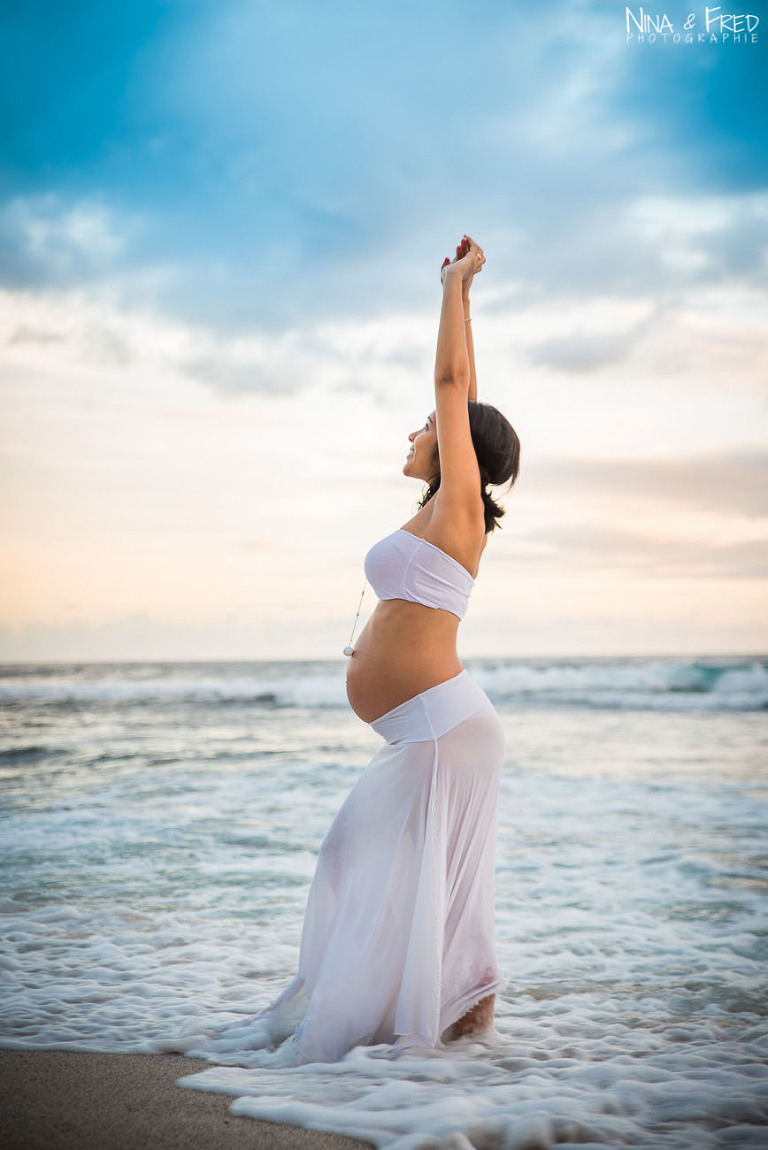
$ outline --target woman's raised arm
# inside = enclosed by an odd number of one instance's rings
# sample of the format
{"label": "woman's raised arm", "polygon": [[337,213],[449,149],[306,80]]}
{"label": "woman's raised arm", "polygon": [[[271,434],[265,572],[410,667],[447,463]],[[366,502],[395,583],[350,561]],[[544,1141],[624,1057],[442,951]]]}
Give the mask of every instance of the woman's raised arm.
{"label": "woman's raised arm", "polygon": [[477,383],[475,365],[473,339],[470,310],[469,287],[470,282],[462,284],[462,299],[464,315],[464,327],[470,374],[469,378],[468,399],[475,403],[477,399]]}
{"label": "woman's raised arm", "polygon": [[[470,309],[470,289],[475,274],[471,274],[462,279],[462,304],[464,319],[464,329],[469,370],[469,377],[468,400],[475,402],[477,398],[477,383]],[[472,241],[466,235],[457,247],[455,260],[458,260],[469,252]],[[442,267],[446,268],[451,262],[447,256]]]}
{"label": "woman's raised arm", "polygon": [[483,514],[479,469],[472,441],[467,406],[472,378],[472,369],[466,332],[464,287],[483,266],[485,258],[481,248],[466,236],[453,261],[444,265],[441,274],[443,282],[443,296],[438,334],[435,368],[436,418],[440,468],[440,507],[451,516],[468,513],[473,519]]}

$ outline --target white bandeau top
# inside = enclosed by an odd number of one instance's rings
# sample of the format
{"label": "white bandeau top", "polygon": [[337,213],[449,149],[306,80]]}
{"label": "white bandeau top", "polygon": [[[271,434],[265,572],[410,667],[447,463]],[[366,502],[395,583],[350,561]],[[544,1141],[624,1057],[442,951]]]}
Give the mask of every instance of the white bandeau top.
{"label": "white bandeau top", "polygon": [[374,544],[366,556],[364,565],[366,578],[380,600],[402,599],[429,607],[446,610],[463,619],[475,580],[462,564],[430,542],[401,528]]}

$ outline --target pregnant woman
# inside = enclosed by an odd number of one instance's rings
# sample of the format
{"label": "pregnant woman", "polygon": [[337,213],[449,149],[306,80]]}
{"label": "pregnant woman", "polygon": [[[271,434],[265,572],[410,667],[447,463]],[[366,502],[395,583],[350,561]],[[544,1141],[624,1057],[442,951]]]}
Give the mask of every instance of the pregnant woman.
{"label": "pregnant woman", "polygon": [[365,560],[365,574],[379,601],[350,656],[346,689],[352,710],[386,740],[341,807],[323,842],[307,904],[297,975],[279,999],[259,1016],[273,1045],[293,1033],[294,1055],[302,1062],[337,1061],[355,1046],[385,1043],[401,1047],[430,1047],[493,1027],[494,996],[504,981],[497,969],[494,936],[494,875],[499,781],[504,755],[503,733],[494,707],[457,658],[456,639],[487,539],[503,512],[487,488],[515,481],[519,470],[520,444],[514,429],[493,406],[478,404],[469,308],[470,286],[486,260],[481,248],[467,236],[441,270],[443,289],[435,368],[435,408],[420,430],[412,432],[404,474],[429,484],[415,516],[372,548]]}

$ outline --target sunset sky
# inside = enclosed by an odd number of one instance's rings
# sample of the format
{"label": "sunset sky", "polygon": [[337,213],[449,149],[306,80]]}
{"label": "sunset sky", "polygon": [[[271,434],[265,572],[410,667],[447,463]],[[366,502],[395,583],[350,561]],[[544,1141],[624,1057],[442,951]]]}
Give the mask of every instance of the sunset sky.
{"label": "sunset sky", "polygon": [[[432,380],[442,261],[465,231],[479,239],[488,257],[472,301],[480,396],[507,413],[522,441],[522,470],[500,530],[491,536],[459,642],[464,656],[756,653],[768,648],[768,3],[748,6],[759,19],[756,38],[627,43],[625,5],[587,0],[557,3],[243,0],[91,2],[9,6],[0,19],[3,146],[0,155],[1,524],[0,660],[337,657],[347,641],[363,583],[362,558],[372,543],[410,518],[422,488],[401,475],[409,434],[434,407]],[[664,9],[675,28],[706,11],[686,4]]]}

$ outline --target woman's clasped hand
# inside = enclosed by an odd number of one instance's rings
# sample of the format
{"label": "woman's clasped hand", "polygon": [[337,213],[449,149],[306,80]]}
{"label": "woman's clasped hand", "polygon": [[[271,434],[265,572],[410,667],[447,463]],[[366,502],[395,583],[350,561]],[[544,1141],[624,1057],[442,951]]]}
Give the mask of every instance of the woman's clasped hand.
{"label": "woman's clasped hand", "polygon": [[479,272],[486,261],[483,249],[471,237],[464,235],[461,242],[456,249],[456,254],[454,258],[445,257],[441,270],[441,280],[444,284],[446,274],[460,274],[463,282],[468,286],[467,281],[471,282],[472,278]]}

